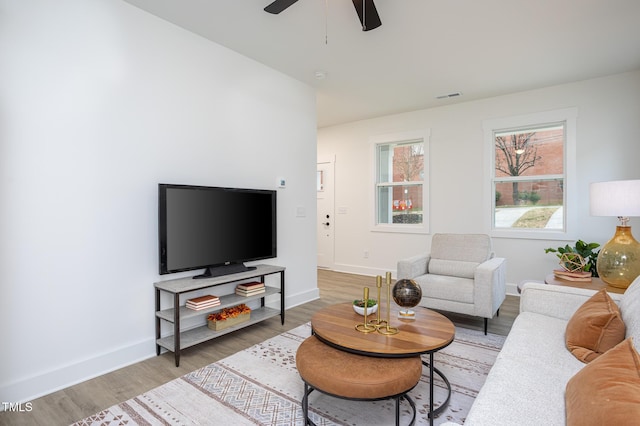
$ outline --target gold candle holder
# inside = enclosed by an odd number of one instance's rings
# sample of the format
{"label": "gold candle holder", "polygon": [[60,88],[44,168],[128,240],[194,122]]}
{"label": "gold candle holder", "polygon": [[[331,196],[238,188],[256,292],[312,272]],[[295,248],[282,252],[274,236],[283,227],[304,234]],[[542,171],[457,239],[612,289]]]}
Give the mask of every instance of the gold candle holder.
{"label": "gold candle holder", "polygon": [[368,300],[369,296],[369,288],[364,286],[364,294],[363,298],[364,302],[364,323],[360,323],[355,326],[356,330],[365,333],[369,333],[375,331],[376,327],[367,323]]}
{"label": "gold candle holder", "polygon": [[377,313],[377,319],[373,319],[368,323],[380,328],[381,324],[387,324],[387,321],[380,318],[382,308],[381,297],[382,277],[378,275],[376,278],[377,296],[377,302],[378,306]]}
{"label": "gold candle holder", "polygon": [[387,271],[386,275],[387,291],[387,314],[386,327],[382,327],[382,326],[378,328],[378,332],[385,335],[393,335],[399,332],[398,328],[390,327],[390,315],[391,293],[391,273]]}

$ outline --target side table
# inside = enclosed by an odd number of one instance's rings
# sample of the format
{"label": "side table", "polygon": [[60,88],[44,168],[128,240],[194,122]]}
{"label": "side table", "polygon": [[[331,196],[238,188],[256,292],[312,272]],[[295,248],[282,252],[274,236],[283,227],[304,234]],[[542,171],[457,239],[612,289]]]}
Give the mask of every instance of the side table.
{"label": "side table", "polygon": [[[578,288],[591,289],[597,291],[604,288],[610,293],[616,293],[623,294],[626,289],[613,287],[604,283],[599,277],[592,277],[590,281],[571,281],[558,278],[552,273],[545,277],[544,284],[564,286]],[[528,282],[533,282],[542,283],[541,281],[533,280],[523,280],[517,285],[518,293],[521,293],[523,285]]]}
{"label": "side table", "polygon": [[570,281],[558,278],[552,273],[545,277],[545,283],[552,285],[556,285],[580,288],[590,289],[598,291],[604,287],[608,293],[616,293],[623,294],[626,289],[619,288],[611,286],[603,282],[600,278],[596,277],[592,277],[591,281],[587,282],[574,281]]}

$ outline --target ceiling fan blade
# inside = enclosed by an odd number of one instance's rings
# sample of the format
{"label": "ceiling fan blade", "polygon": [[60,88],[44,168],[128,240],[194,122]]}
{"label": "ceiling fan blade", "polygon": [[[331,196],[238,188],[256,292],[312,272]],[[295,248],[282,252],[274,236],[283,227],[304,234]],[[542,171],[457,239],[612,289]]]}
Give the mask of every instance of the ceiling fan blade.
{"label": "ceiling fan blade", "polygon": [[373,0],[353,0],[353,4],[358,14],[362,27],[363,31],[368,31],[376,28],[381,25],[381,21],[376,8]]}
{"label": "ceiling fan blade", "polygon": [[272,4],[267,5],[264,9],[266,12],[274,14],[278,14],[286,9],[298,1],[299,0],[276,0],[271,3]]}

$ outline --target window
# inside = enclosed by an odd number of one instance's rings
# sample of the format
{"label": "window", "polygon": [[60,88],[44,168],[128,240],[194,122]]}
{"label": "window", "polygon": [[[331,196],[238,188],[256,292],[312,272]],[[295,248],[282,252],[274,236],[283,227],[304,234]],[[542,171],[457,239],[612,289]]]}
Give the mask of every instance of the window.
{"label": "window", "polygon": [[375,209],[374,230],[378,231],[428,233],[428,193],[427,189],[428,163],[427,137],[425,131],[383,136],[374,139],[375,163]]}
{"label": "window", "polygon": [[490,187],[489,192],[491,199],[490,216],[492,235],[499,236],[534,238],[546,238],[566,236],[572,203],[575,162],[575,125],[576,113],[575,109],[571,109],[485,122],[485,137],[490,159],[489,181]]}

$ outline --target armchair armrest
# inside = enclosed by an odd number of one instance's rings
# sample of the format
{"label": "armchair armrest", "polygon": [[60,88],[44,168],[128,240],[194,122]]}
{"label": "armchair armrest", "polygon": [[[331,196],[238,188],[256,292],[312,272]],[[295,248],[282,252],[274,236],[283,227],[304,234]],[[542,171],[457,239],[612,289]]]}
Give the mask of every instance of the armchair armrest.
{"label": "armchair armrest", "polygon": [[474,280],[475,290],[474,294],[475,302],[475,311],[476,315],[491,319],[506,297],[506,259],[495,257],[480,264],[476,269],[474,275]]}
{"label": "armchair armrest", "polygon": [[397,266],[397,279],[412,279],[428,272],[428,263],[430,259],[430,254],[423,254],[415,256],[409,258],[398,261]]}
{"label": "armchair armrest", "polygon": [[[597,291],[593,290],[564,286],[551,285],[531,282],[523,284],[520,303],[520,312],[531,312],[540,314],[565,320],[569,320],[578,308],[592,296]],[[622,295],[613,293],[608,293],[616,303],[620,302]]]}

